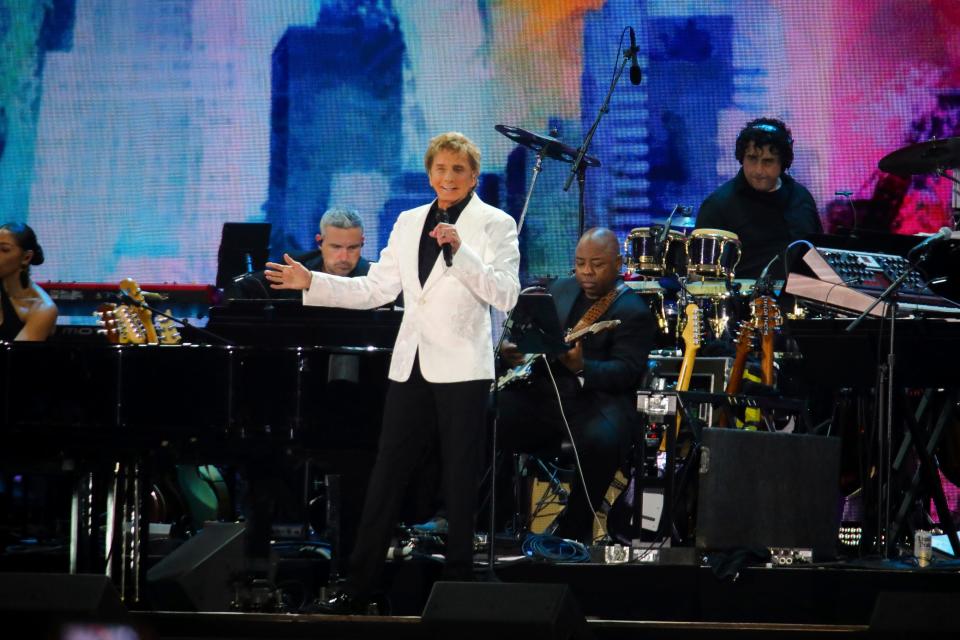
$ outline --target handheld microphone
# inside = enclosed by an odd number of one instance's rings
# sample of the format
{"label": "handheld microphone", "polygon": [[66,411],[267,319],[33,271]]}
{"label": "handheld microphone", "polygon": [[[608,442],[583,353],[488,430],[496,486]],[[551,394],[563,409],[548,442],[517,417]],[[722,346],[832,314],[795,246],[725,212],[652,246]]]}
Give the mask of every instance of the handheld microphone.
{"label": "handheld microphone", "polygon": [[944,226],[934,234],[928,237],[909,251],[908,255],[928,250],[930,247],[943,241],[950,240],[952,236],[952,228]]}
{"label": "handheld microphone", "polygon": [[[450,244],[446,243],[441,245],[444,261],[447,267],[452,266],[452,250]],[[444,209],[438,208],[436,213],[437,223],[448,223],[448,218],[447,211]]]}
{"label": "handheld microphone", "polygon": [[629,74],[630,78],[630,82],[634,85],[640,85],[642,78],[642,73],[638,63],[638,50],[636,44],[635,32],[633,27],[628,27],[629,31],[630,45],[629,56],[632,60]]}

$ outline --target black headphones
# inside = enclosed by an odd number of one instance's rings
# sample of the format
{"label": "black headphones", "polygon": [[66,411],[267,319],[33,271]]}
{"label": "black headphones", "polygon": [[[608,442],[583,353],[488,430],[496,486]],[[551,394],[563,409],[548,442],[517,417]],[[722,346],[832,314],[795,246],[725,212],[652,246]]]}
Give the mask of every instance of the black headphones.
{"label": "black headphones", "polygon": [[751,126],[749,128],[776,134],[779,134],[784,136],[788,144],[792,147],[793,143],[792,137],[786,133],[787,132],[774,124],[766,123],[759,123]]}

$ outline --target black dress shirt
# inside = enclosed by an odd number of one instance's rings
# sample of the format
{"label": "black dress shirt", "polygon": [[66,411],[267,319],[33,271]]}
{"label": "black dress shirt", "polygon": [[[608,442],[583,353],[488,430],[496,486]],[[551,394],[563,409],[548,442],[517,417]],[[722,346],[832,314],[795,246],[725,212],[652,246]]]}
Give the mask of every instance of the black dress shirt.
{"label": "black dress shirt", "polygon": [[[425,283],[441,251],[436,239],[428,235],[437,226],[437,212],[439,208],[438,201],[435,200],[426,217],[420,240],[418,260],[418,273],[421,285]],[[449,224],[455,225],[461,213],[475,194],[471,191],[467,196],[446,210]]]}

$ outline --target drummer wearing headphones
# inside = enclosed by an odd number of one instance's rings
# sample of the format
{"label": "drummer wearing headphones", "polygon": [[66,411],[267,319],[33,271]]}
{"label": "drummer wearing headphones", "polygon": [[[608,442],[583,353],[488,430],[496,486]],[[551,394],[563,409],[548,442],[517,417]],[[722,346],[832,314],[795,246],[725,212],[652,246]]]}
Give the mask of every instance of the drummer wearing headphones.
{"label": "drummer wearing headphones", "polygon": [[[749,122],[736,138],[735,156],[742,166],[735,177],[722,185],[705,199],[697,214],[696,229],[721,229],[736,234],[741,244],[742,255],[736,270],[737,278],[757,278],[769,261],[780,253],[792,242],[814,233],[823,233],[814,198],[806,188],[786,173],[793,161],[793,141],[789,128],[780,119],[760,118]],[[775,277],[783,277],[782,262],[778,260],[769,271]]]}

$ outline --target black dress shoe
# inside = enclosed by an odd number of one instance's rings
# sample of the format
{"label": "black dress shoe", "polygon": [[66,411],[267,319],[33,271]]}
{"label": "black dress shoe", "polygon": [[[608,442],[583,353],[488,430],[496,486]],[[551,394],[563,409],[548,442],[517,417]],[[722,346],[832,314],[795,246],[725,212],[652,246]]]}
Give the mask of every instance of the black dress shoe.
{"label": "black dress shoe", "polygon": [[358,598],[345,592],[340,592],[326,600],[318,599],[303,608],[300,612],[309,614],[342,615],[367,615],[370,611],[370,601],[362,598]]}

